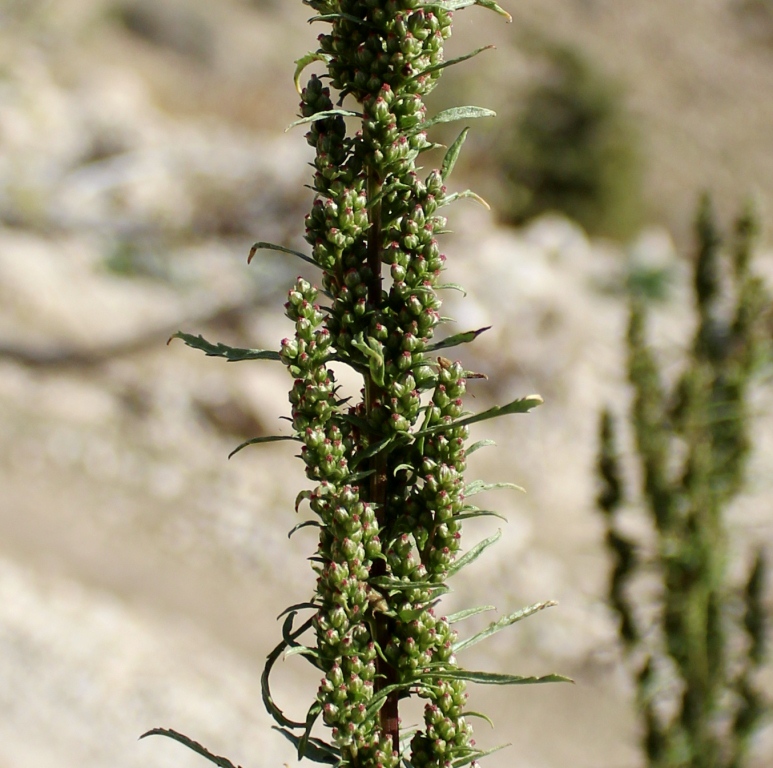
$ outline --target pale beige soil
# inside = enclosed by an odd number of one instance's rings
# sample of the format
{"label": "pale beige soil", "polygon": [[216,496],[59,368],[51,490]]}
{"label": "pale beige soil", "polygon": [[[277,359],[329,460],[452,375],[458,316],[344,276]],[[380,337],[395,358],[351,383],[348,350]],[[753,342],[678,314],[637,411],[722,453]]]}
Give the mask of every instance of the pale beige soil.
{"label": "pale beige soil", "polygon": [[[267,254],[247,268],[244,256],[255,238],[299,244],[308,157],[300,133],[281,134],[296,108],[289,72],[316,35],[300,2],[158,2],[179,21],[194,24],[181,53],[133,38],[105,18],[103,0],[61,0],[51,3],[10,3],[0,9],[0,714],[0,768],[201,767],[202,760],[169,741],[135,739],[150,726],[175,727],[245,767],[295,765],[291,748],[272,732],[259,697],[262,661],[279,639],[278,612],[310,596],[312,535],[304,530],[288,542],[295,495],[307,482],[287,445],[250,448],[227,461],[227,453],[244,438],[285,429],[287,374],[270,363],[227,364],[165,341],[177,327],[223,341],[274,348],[291,329],[281,315],[281,298],[299,266]],[[502,612],[551,597],[561,604],[470,651],[467,666],[526,674],[561,672],[577,684],[474,692],[473,708],[493,714],[497,730],[478,725],[479,744],[514,743],[487,762],[492,768],[638,768],[630,692],[615,643],[614,625],[602,599],[606,571],[592,470],[597,412],[608,401],[623,414],[628,399],[622,378],[623,302],[603,287],[623,281],[623,251],[588,239],[561,219],[544,220],[521,233],[497,229],[487,213],[460,205],[452,214],[448,280],[466,286],[469,298],[449,294],[447,310],[462,329],[493,325],[464,359],[492,379],[476,386],[473,409],[538,390],[547,403],[533,414],[475,428],[475,438],[494,437],[500,447],[477,453],[470,476],[523,484],[528,494],[492,493],[484,502],[509,517],[502,542],[455,587],[448,609],[493,601]],[[652,215],[682,220],[691,210],[695,189],[717,184],[724,201],[757,184],[764,199],[771,194],[771,51],[757,39],[747,45],[728,2],[665,3],[561,2],[542,1],[511,8],[516,17],[574,35],[631,86],[631,103],[640,115],[649,146]],[[757,455],[750,470],[750,491],[733,512],[730,530],[739,565],[753,542],[772,547],[773,405],[769,381],[755,395]],[[689,330],[686,277],[665,230],[652,228],[636,245],[637,258],[675,268],[675,291],[655,319],[655,332],[673,361]],[[493,36],[501,49],[476,67],[506,67],[493,82],[517,80],[521,68],[506,26],[479,10],[459,15],[458,52]],[[283,705],[302,718],[317,681],[296,657],[281,665],[274,692]],[[104,261],[127,243],[148,255],[150,276],[122,277],[108,271]],[[16,353],[21,346],[33,356],[76,349],[101,359],[90,365],[35,366]],[[761,733],[755,766],[773,761],[773,732]],[[470,543],[498,526],[468,525]],[[773,278],[773,253],[764,251],[759,268]],[[119,354],[124,344],[139,339],[139,349]]]}

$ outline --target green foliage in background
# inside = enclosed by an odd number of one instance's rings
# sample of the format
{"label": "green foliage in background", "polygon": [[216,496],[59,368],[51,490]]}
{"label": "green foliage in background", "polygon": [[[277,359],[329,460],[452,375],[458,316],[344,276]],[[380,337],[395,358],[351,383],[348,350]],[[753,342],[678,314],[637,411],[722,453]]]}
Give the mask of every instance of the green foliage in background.
{"label": "green foliage in background", "polygon": [[[729,581],[727,510],[744,486],[744,471],[751,448],[749,394],[752,379],[769,350],[765,321],[771,304],[760,279],[751,273],[750,263],[756,226],[753,217],[746,213],[737,222],[732,252],[723,251],[708,200],[703,200],[697,223],[698,250],[693,277],[698,327],[675,384],[669,387],[644,334],[646,319],[641,303],[633,302],[628,337],[628,376],[635,395],[630,418],[643,486],[635,506],[645,508],[654,529],[654,545],[626,535],[623,514],[628,499],[622,484],[613,417],[607,412],[602,415],[599,471],[603,486],[598,501],[607,523],[607,544],[614,561],[608,597],[619,618],[619,632],[635,678],[647,765],[653,768],[743,768],[752,736],[768,708],[754,680],[765,658],[764,561],[761,550],[755,557],[742,591]],[[656,612],[648,617],[635,598],[637,576],[657,583]]]}
{"label": "green foliage in background", "polygon": [[[458,287],[440,282],[445,260],[437,239],[447,228],[442,209],[459,198],[476,196],[469,191],[449,192],[446,187],[468,129],[445,151],[440,167],[420,177],[419,156],[435,147],[426,134],[435,125],[493,115],[477,106],[455,107],[428,117],[422,98],[434,88],[444,68],[476,54],[445,61],[442,46],[451,33],[451,11],[476,4],[508,16],[493,0],[305,0],[325,27],[317,49],[296,62],[295,82],[301,96],[301,117],[293,124],[307,126],[306,141],[314,148],[313,204],[306,220],[307,252],[265,242],[256,243],[249,258],[265,248],[281,252],[315,268],[318,286],[299,276],[284,308],[295,329],[278,350],[236,349],[181,332],[176,337],[209,355],[233,361],[276,361],[285,365],[291,377],[291,433],[247,440],[233,452],[257,443],[289,441],[298,445],[312,487],[297,494],[296,510],[309,508],[312,516],[292,528],[317,530],[318,546],[310,560],[317,579],[313,597],[284,611],[281,640],[268,657],[262,678],[264,702],[282,734],[295,746],[299,758],[350,768],[461,768],[488,754],[474,747],[470,718],[484,716],[466,710],[467,683],[514,685],[564,680],[556,674],[538,678],[462,669],[456,654],[553,603],[545,601],[510,614],[460,641],[454,625],[491,607],[473,608],[445,617],[438,608],[450,580],[501,538],[499,532],[463,550],[462,521],[495,514],[473,504],[476,493],[513,484],[464,480],[467,457],[489,441],[468,445],[469,425],[501,416],[524,413],[543,402],[535,394],[471,415],[463,403],[468,383],[484,377],[437,353],[474,341],[484,329],[437,336],[444,322],[438,290]],[[272,669],[280,658],[298,655],[322,675],[316,695],[300,718],[282,712],[269,688]],[[400,705],[413,696],[424,701],[422,724],[406,729],[400,722]],[[361,377],[362,389],[351,397],[341,391],[333,365],[346,366]],[[156,728],[151,733],[171,736],[223,768],[233,765],[178,732]],[[326,68],[324,76],[313,75],[301,89],[300,78],[309,64]]]}
{"label": "green foliage in background", "polygon": [[498,138],[495,150],[505,192],[496,206],[503,220],[513,224],[521,224],[541,214],[553,211],[562,213],[576,221],[590,234],[626,239],[635,232],[642,218],[641,169],[638,135],[625,111],[621,90],[593,66],[583,53],[568,45],[531,40],[526,49],[544,65],[543,75],[528,91],[510,126]]}

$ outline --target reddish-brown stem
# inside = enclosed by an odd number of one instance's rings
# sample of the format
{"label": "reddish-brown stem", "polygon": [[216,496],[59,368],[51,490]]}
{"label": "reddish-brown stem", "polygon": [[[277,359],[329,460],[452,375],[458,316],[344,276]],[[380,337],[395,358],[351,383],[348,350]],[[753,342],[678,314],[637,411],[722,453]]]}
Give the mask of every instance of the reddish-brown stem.
{"label": "reddish-brown stem", "polygon": [[[382,284],[381,265],[381,250],[382,230],[380,197],[384,181],[372,172],[368,181],[368,199],[378,201],[371,206],[369,214],[368,255],[369,278],[368,302],[372,311],[378,312],[381,307]],[[370,502],[375,505],[379,528],[383,530],[386,522],[384,516],[388,482],[386,467],[386,453],[382,451],[371,460],[371,468],[375,470],[370,482]],[[380,721],[383,732],[391,738],[394,750],[399,750],[399,717],[397,692],[389,695],[380,711]],[[379,656],[377,660],[377,676],[375,684],[375,692],[397,682],[396,670]],[[367,413],[371,416],[382,404],[383,392],[368,374],[365,384]],[[388,618],[381,613],[375,615],[376,641],[383,650],[388,643],[391,633]],[[371,573],[374,578],[386,574],[386,562],[380,558],[374,562]]]}

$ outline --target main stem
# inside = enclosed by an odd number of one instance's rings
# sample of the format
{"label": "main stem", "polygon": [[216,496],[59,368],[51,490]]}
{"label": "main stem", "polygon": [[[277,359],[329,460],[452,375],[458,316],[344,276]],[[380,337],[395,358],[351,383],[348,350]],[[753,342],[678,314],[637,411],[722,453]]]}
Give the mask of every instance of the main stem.
{"label": "main stem", "polygon": [[[383,181],[375,171],[371,171],[368,180],[368,201],[378,201],[371,205],[369,215],[368,260],[369,273],[368,302],[372,311],[376,313],[381,311],[382,277],[381,273],[382,209],[380,197],[383,187]],[[370,483],[370,499],[375,508],[379,529],[383,531],[385,527],[385,510],[387,495],[387,456],[384,450],[371,459],[371,469],[375,470]],[[399,751],[399,724],[398,697],[396,692],[389,695],[380,711],[380,721],[383,732],[391,738],[394,750]],[[381,407],[383,392],[368,374],[365,379],[366,408],[369,416]],[[396,670],[378,655],[375,693],[397,681]],[[376,616],[376,641],[383,650],[388,643],[391,635],[388,617],[379,612]],[[386,575],[386,562],[381,558],[374,562],[371,573],[375,577]]]}

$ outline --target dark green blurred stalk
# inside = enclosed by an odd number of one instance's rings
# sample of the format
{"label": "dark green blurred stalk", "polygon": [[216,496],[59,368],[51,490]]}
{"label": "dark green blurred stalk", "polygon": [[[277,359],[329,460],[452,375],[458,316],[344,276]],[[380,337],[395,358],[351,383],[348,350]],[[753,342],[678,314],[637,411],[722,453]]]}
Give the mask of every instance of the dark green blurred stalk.
{"label": "dark green blurred stalk", "polygon": [[[628,332],[628,377],[634,393],[630,419],[643,488],[633,503],[651,518],[655,544],[636,540],[624,534],[620,515],[626,506],[612,414],[602,414],[598,468],[602,483],[598,501],[607,523],[606,543],[613,560],[608,598],[619,619],[619,632],[637,688],[637,704],[648,766],[655,768],[740,768],[745,765],[752,736],[769,707],[755,686],[755,677],[765,659],[764,560],[761,550],[753,558],[746,585],[741,590],[728,581],[728,506],[743,489],[744,473],[751,448],[749,394],[755,372],[769,350],[764,320],[770,306],[762,282],[749,271],[757,224],[749,211],[737,220],[732,251],[723,251],[708,198],[703,198],[697,220],[697,251],[693,284],[697,319],[695,335],[675,384],[668,386],[645,336],[646,316],[642,303],[633,301]],[[633,583],[640,574],[656,578],[657,608],[654,618],[644,620]]]}

